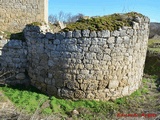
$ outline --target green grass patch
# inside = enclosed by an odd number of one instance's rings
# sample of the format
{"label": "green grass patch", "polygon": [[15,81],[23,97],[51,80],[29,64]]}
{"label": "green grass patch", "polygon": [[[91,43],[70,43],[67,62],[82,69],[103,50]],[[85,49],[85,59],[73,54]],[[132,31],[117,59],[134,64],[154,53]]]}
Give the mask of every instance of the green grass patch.
{"label": "green grass patch", "polygon": [[125,104],[127,100],[126,98],[128,97],[121,97],[123,98],[119,98],[114,101],[116,104]]}
{"label": "green grass patch", "polygon": [[0,87],[0,91],[1,89],[7,97],[20,109],[22,110],[22,109],[29,113],[33,112],[44,102],[48,99],[48,97],[42,94],[34,93],[36,92],[25,91],[17,90],[19,89],[14,89],[6,87]]}
{"label": "green grass patch", "polygon": [[117,107],[114,103],[110,102],[106,102],[90,100],[81,100],[75,101],[60,99],[58,99],[54,97],[52,97],[51,100],[51,106],[53,110],[54,113],[58,113],[65,114],[67,112],[71,111],[75,109],[86,108],[93,112],[106,112],[112,109],[116,109]]}
{"label": "green grass patch", "polygon": [[155,53],[160,53],[160,48],[148,48],[148,50],[150,53],[157,54]]}
{"label": "green grass patch", "polygon": [[113,31],[118,29],[122,27],[123,26],[132,26],[132,21],[135,17],[139,16],[140,17],[143,15],[135,12],[129,12],[131,13],[121,14],[116,14],[100,17],[93,17],[89,19],[81,19],[74,23],[67,24],[66,28],[65,28],[61,31],[67,31],[80,30],[84,30],[89,29],[87,30],[95,31],[108,30]]}
{"label": "green grass patch", "polygon": [[10,37],[12,33],[7,31],[3,31],[5,32],[2,34],[5,38],[10,39]]}
{"label": "green grass patch", "polygon": [[[4,87],[0,87],[0,91],[1,89],[5,95],[20,109],[22,109],[30,113],[34,113],[37,108],[41,111],[42,114],[48,115],[55,114],[59,114],[64,117],[65,116],[70,116],[73,110],[77,110],[80,114],[77,116],[72,116],[73,118],[78,119],[78,118],[85,119],[98,119],[107,118],[109,114],[110,115],[114,113],[118,113],[122,108],[125,108],[126,111],[130,109],[130,107],[134,106],[138,106],[140,101],[141,101],[141,96],[146,95],[144,94],[148,93],[148,88],[146,87],[139,89],[133,93],[129,96],[124,96],[126,97],[119,98],[113,101],[105,101],[85,100],[79,100],[75,101],[66,99],[60,99],[53,96],[51,97],[50,98],[45,95],[38,93],[24,90],[12,88]],[[143,79],[143,84],[147,83],[147,79]],[[131,103],[132,100],[135,103]],[[154,80],[155,76],[153,76],[153,78]],[[46,107],[43,106],[47,105]],[[46,104],[43,103],[48,103]]]}
{"label": "green grass patch", "polygon": [[149,39],[148,42],[148,53],[149,51],[151,55],[152,54],[160,53],[160,47],[154,47],[155,42],[156,43],[160,43],[160,40],[158,39]]}
{"label": "green grass patch", "polygon": [[128,100],[131,99],[135,99],[135,97],[138,97],[143,95],[147,93],[148,93],[149,89],[148,91],[148,88],[144,88],[146,87],[139,89],[134,92],[129,96],[124,96],[126,97],[119,98],[114,101],[114,103],[122,105],[120,104],[124,104],[128,105],[131,103],[128,103]]}
{"label": "green grass patch", "polygon": [[160,43],[160,40],[158,39],[149,39],[148,42],[148,47],[153,47],[154,43]]}
{"label": "green grass patch", "polygon": [[11,88],[5,87],[0,87],[0,91],[1,89],[5,95],[6,96],[21,110],[23,110],[29,113],[34,113],[37,108],[42,109],[40,108],[43,103],[48,100],[50,101],[50,107],[44,108],[41,110],[43,114],[46,114],[59,113],[63,115],[65,115],[75,109],[83,109],[82,111],[84,112],[83,115],[86,113],[84,111],[86,110],[92,113],[101,113],[106,114],[106,112],[110,112],[109,111],[118,109],[118,104],[108,101],[107,102],[90,100],[79,100],[75,101],[62,99],[59,99],[55,97],[52,97],[50,98],[45,95],[38,93],[24,90]]}
{"label": "green grass patch", "polygon": [[2,34],[5,39],[9,39],[20,40],[25,41],[25,38],[23,32],[16,33],[12,33],[7,31],[4,31],[4,32],[0,34],[1,36]]}
{"label": "green grass patch", "polygon": [[42,111],[43,114],[47,114],[48,115],[52,113],[52,109],[50,108],[44,108]]}

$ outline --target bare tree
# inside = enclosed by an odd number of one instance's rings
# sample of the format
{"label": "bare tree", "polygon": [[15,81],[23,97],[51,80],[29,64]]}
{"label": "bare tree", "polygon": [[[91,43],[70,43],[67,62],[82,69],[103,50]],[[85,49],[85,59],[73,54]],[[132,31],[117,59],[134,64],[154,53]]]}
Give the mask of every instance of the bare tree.
{"label": "bare tree", "polygon": [[58,20],[62,22],[64,22],[66,18],[67,14],[66,14],[62,11],[60,11],[58,15]]}
{"label": "bare tree", "polygon": [[53,14],[49,15],[49,22],[53,23],[57,23],[57,21],[59,21],[67,23],[75,22],[80,19],[80,18],[84,16],[83,14],[79,13],[77,15],[73,15],[70,13],[65,13],[62,11],[60,11],[57,16],[55,13],[55,15],[51,15]]}
{"label": "bare tree", "polygon": [[70,12],[69,14],[68,12],[67,17],[66,23],[67,21],[69,23],[73,21],[71,21],[73,16]]}
{"label": "bare tree", "polygon": [[72,16],[70,21],[73,22],[75,22],[84,16],[83,14],[79,13],[76,15]]}
{"label": "bare tree", "polygon": [[49,22],[54,23],[55,23],[59,20],[58,19],[57,15],[55,15],[51,14],[51,16],[50,14],[48,20],[49,18]]}

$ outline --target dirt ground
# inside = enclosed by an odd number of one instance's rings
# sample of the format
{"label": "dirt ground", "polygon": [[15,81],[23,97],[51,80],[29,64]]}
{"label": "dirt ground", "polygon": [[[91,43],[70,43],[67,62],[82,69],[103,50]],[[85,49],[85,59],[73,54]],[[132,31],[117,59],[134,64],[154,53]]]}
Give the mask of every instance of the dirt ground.
{"label": "dirt ground", "polygon": [[[126,109],[126,106],[121,105],[120,112],[121,113],[131,113],[133,116],[134,117],[118,117],[115,119],[122,120],[160,120],[160,79],[158,79],[155,81],[156,80],[152,78],[148,75],[145,75],[146,81],[143,85],[142,87],[146,87],[148,88],[148,92],[146,94],[136,97],[133,99],[128,100],[129,104]],[[140,116],[138,117],[134,116],[135,112],[136,113]],[[123,116],[123,114],[120,114],[120,116]],[[128,115],[130,114],[125,114]]]}

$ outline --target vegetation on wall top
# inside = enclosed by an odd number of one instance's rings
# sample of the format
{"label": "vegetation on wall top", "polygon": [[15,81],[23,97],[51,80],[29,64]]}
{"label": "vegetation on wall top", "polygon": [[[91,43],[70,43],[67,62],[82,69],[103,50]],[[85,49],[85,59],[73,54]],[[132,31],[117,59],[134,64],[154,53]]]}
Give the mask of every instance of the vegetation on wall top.
{"label": "vegetation on wall top", "polygon": [[40,22],[32,22],[32,23],[25,25],[28,26],[42,26],[42,23]]}
{"label": "vegetation on wall top", "polygon": [[138,17],[142,17],[143,15],[139,13],[133,12],[129,12],[131,13],[121,14],[115,14],[99,17],[92,17],[88,19],[85,19],[83,18],[73,23],[70,23],[66,25],[68,26],[61,31],[67,31],[80,30],[84,30],[89,29],[87,30],[95,31],[108,30],[113,31],[118,29],[123,26],[132,26],[132,22],[134,18]]}

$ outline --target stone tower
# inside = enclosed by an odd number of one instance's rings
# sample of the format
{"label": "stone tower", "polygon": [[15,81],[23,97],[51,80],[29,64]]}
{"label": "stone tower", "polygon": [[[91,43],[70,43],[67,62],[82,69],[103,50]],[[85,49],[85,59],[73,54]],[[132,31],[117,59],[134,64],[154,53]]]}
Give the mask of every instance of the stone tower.
{"label": "stone tower", "polygon": [[0,27],[0,31],[4,31],[15,32],[21,31],[25,26],[27,24],[34,22],[43,22],[48,23],[48,0],[0,0]]}

